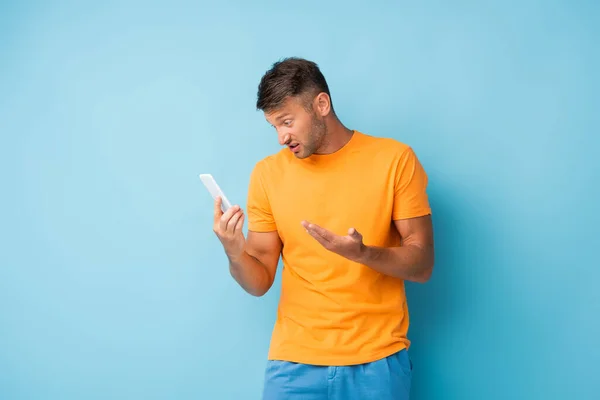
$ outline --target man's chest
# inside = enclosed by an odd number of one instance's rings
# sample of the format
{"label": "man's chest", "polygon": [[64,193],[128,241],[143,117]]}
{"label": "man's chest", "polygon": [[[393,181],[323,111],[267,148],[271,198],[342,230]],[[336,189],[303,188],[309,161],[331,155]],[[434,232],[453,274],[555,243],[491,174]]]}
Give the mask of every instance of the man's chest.
{"label": "man's chest", "polygon": [[314,223],[339,235],[346,235],[349,228],[353,227],[363,234],[366,242],[379,243],[388,232],[391,219],[394,196],[393,180],[386,170],[353,170],[347,171],[318,173],[307,171],[297,171],[272,185],[269,195],[272,212],[284,244],[298,244],[299,238],[306,241],[306,235],[301,224],[302,220]]}

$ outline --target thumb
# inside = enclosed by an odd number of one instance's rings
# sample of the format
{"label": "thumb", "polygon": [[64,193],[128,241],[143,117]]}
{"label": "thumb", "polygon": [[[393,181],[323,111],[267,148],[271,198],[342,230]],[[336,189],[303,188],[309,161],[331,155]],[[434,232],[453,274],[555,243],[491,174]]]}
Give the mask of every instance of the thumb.
{"label": "thumb", "polygon": [[354,228],[350,228],[348,232],[349,236],[354,239],[357,240],[362,240],[362,235]]}
{"label": "thumb", "polygon": [[223,213],[221,207],[222,201],[221,197],[217,197],[214,202],[214,219],[216,223],[220,218]]}

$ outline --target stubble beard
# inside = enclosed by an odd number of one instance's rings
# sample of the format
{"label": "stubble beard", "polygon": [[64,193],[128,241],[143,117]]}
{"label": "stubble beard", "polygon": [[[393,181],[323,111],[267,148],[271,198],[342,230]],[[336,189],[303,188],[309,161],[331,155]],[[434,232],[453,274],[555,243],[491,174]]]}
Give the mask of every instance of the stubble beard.
{"label": "stubble beard", "polygon": [[317,118],[316,115],[313,115],[310,134],[309,137],[309,142],[304,145],[304,150],[302,154],[296,155],[300,158],[306,158],[314,154],[324,145],[326,144],[327,134],[327,127],[324,121]]}

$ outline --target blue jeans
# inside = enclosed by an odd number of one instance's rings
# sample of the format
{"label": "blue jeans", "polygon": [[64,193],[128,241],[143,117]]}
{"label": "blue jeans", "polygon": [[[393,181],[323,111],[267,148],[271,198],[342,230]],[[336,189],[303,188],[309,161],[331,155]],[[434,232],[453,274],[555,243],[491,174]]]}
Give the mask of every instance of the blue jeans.
{"label": "blue jeans", "polygon": [[384,358],[370,363],[347,366],[316,366],[283,361],[268,361],[265,373],[265,379],[263,393],[263,400],[293,400],[297,399],[308,400],[360,400],[364,399],[389,400],[409,400],[412,372],[412,365],[406,349]]}

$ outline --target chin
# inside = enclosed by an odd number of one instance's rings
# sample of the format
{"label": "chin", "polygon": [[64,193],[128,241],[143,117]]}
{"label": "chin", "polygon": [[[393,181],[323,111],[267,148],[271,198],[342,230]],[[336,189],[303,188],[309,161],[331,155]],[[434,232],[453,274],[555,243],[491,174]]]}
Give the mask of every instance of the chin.
{"label": "chin", "polygon": [[312,154],[313,153],[309,151],[305,151],[304,150],[297,154],[293,154],[299,159],[302,159],[310,157]]}

